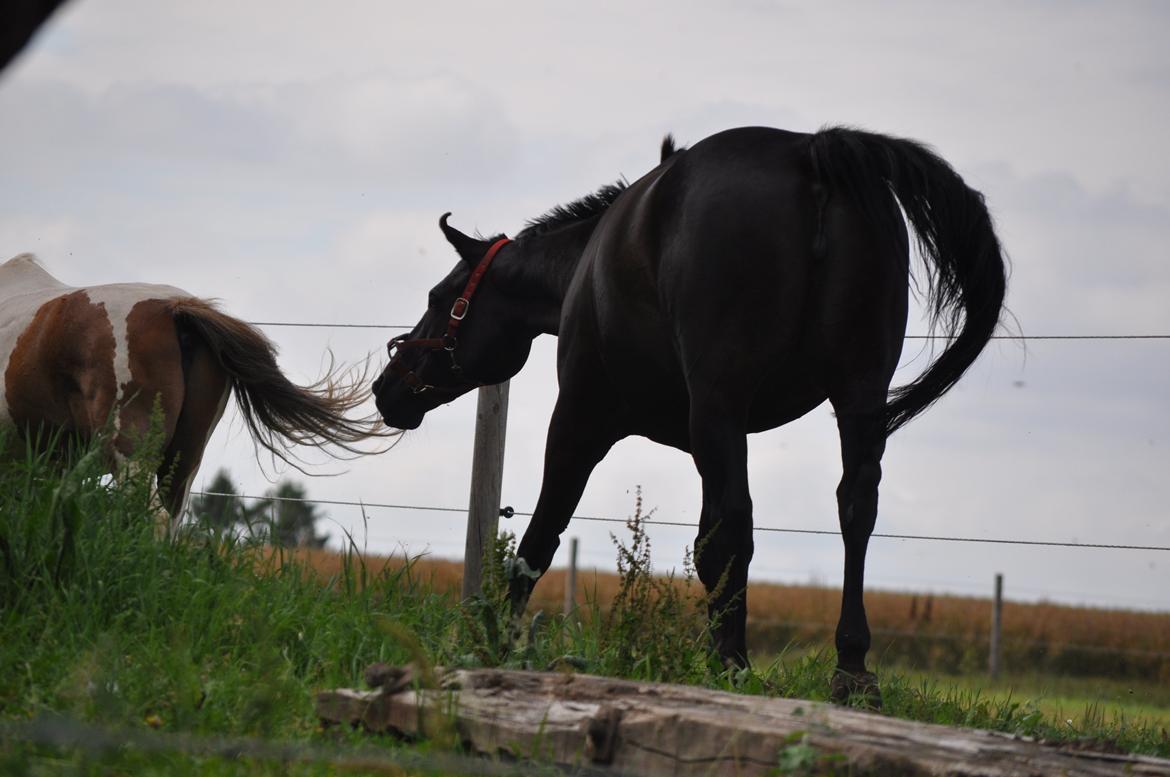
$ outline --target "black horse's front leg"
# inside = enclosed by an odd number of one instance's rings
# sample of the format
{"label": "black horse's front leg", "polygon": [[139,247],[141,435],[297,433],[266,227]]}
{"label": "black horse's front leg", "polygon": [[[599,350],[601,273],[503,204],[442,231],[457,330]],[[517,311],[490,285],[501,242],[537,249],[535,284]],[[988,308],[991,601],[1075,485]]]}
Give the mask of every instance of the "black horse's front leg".
{"label": "black horse's front leg", "polygon": [[553,413],[546,445],[544,470],[540,493],[534,513],[519,545],[508,585],[513,616],[522,615],[537,579],[546,572],[559,545],[559,540],[580,500],[592,471],[620,436],[612,429],[612,413],[602,412],[591,403],[580,401],[572,394],[561,391]]}

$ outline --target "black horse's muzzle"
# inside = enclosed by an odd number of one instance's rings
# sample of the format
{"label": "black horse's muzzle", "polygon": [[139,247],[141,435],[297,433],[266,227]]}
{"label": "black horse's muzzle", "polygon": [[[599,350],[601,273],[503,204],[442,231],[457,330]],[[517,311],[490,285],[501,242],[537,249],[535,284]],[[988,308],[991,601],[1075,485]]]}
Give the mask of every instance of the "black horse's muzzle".
{"label": "black horse's muzzle", "polygon": [[[439,406],[452,401],[479,384],[464,380],[452,354],[448,352],[452,362],[452,369],[446,376],[439,364],[427,370],[425,356],[416,360],[413,366],[409,366],[402,349],[402,338],[394,338],[389,345],[391,360],[372,384],[376,407],[387,425],[399,429],[413,429],[418,427],[426,413]],[[415,340],[407,344],[411,345],[425,341]]]}

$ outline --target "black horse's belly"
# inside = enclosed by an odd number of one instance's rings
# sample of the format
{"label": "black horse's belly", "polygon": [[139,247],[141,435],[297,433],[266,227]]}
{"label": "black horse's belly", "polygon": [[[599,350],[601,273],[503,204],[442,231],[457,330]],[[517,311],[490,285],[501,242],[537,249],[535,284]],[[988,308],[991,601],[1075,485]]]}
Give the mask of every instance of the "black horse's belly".
{"label": "black horse's belly", "polygon": [[760,400],[754,402],[748,418],[748,432],[755,433],[766,431],[785,425],[807,414],[826,401],[827,395],[819,388],[796,381],[762,389]]}
{"label": "black horse's belly", "polygon": [[[645,437],[655,442],[689,452],[690,400],[684,383],[662,380],[633,386],[628,384],[623,392],[624,424],[629,434]],[[763,381],[748,411],[746,433],[757,433],[780,427],[805,415],[826,402],[827,396],[823,388],[801,377],[775,375]],[[644,390],[652,385],[654,390]]]}
{"label": "black horse's belly", "polygon": [[647,438],[655,442],[690,453],[689,426],[689,406],[684,397],[678,398],[668,398],[662,397],[652,405],[632,406],[627,425],[633,434]]}

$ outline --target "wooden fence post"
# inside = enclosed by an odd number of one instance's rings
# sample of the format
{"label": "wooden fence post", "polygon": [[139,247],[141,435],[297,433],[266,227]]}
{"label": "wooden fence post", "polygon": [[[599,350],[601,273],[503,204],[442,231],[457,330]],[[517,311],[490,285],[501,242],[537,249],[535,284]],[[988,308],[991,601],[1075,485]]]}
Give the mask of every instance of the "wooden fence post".
{"label": "wooden fence post", "polygon": [[989,671],[991,679],[997,679],[1001,669],[1002,650],[1001,633],[1002,609],[1003,575],[998,572],[995,577],[995,584],[992,614],[989,661]]}
{"label": "wooden fence post", "polygon": [[577,536],[570,539],[569,556],[569,562],[565,580],[564,603],[564,613],[567,617],[572,614],[575,607],[575,598],[577,571],[578,539]]}
{"label": "wooden fence post", "polygon": [[509,383],[481,387],[478,391],[476,428],[475,432],[462,588],[462,597],[466,599],[481,592],[484,554],[496,540],[501,498]]}

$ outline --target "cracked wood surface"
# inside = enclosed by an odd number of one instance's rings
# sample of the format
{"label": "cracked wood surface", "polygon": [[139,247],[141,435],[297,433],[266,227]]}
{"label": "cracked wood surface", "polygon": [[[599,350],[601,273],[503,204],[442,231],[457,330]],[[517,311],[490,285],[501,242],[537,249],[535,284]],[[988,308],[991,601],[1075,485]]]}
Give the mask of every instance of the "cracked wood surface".
{"label": "cracked wood surface", "polygon": [[358,725],[375,732],[390,732],[410,737],[455,738],[477,753],[587,767],[592,771],[643,777],[707,775],[764,775],[777,768],[780,751],[802,741],[816,750],[827,769],[847,762],[853,775],[967,775],[982,777],[1149,775],[1170,776],[1170,760],[1069,750],[989,732],[913,722],[817,702],[743,695],[686,686],[626,681],[587,675],[482,669],[453,671],[441,676],[438,689],[413,690],[399,682],[376,691],[343,690],[323,692],[317,698],[317,714],[327,723]]}

